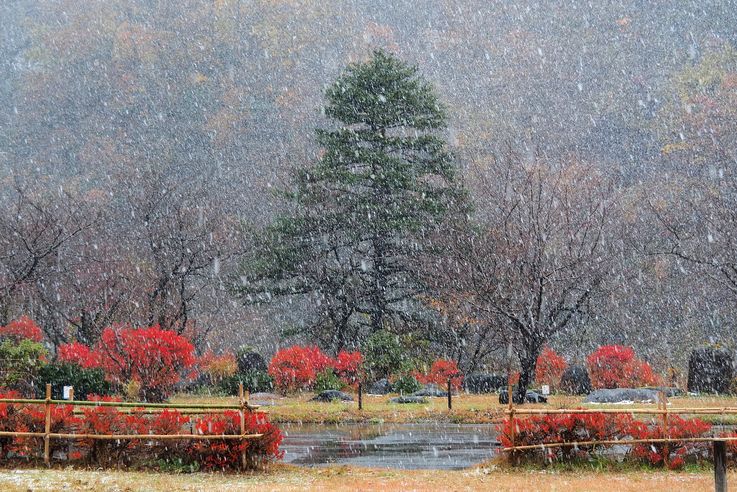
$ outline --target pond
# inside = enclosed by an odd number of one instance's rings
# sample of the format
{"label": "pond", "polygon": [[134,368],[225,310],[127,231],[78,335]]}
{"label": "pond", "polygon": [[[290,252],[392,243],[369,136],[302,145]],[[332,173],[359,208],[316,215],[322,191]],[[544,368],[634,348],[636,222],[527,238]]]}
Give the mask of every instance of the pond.
{"label": "pond", "polygon": [[414,424],[336,424],[332,425],[304,424],[285,424],[281,426],[285,436],[282,447],[285,452],[284,462],[308,466],[316,466],[332,464],[348,464],[358,466],[406,469],[459,469],[474,465],[494,457],[498,449],[497,434],[493,424],[418,423]]}

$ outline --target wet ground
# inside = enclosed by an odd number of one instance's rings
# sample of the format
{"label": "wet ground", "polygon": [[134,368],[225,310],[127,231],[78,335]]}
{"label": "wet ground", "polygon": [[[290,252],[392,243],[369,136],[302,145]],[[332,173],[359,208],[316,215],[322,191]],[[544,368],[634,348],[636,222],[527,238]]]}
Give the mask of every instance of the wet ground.
{"label": "wet ground", "polygon": [[497,451],[496,432],[493,424],[450,424],[428,423],[424,424],[352,424],[330,425],[306,424],[286,424],[281,427],[286,435],[281,448],[285,451],[284,462],[309,466],[316,466],[332,464],[348,464],[356,466],[379,467],[403,469],[461,469],[492,458]]}

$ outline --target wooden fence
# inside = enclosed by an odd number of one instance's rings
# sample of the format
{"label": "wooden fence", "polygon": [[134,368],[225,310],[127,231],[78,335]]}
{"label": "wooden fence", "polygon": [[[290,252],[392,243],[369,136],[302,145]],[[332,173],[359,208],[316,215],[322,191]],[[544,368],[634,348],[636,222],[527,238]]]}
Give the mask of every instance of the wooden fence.
{"label": "wooden fence", "polygon": [[[245,414],[258,408],[258,406],[250,405],[242,383],[239,387],[238,404],[154,403],[132,402],[92,401],[74,401],[72,387],[69,400],[51,400],[51,384],[46,385],[45,399],[5,398],[0,399],[0,404],[28,404],[43,405],[45,409],[45,425],[44,432],[28,432],[0,431],[0,436],[42,438],[44,445],[44,462],[50,466],[50,443],[51,439],[92,440],[131,440],[135,439],[168,440],[184,439],[191,440],[243,440],[259,438],[263,434],[245,434]],[[109,407],[122,408],[135,413],[157,413],[170,409],[177,409],[183,414],[221,413],[227,410],[237,410],[240,415],[240,434],[218,435],[204,435],[191,433],[173,434],[92,434],[70,433],[51,433],[51,411],[52,405],[70,405],[74,407]],[[242,457],[245,463],[245,452]]]}
{"label": "wooden fence", "polygon": [[[562,442],[515,446],[515,425],[510,425],[510,440],[512,445],[501,449],[514,457],[514,452],[526,450],[604,445],[665,444],[664,457],[664,462],[668,464],[668,444],[686,442],[709,442],[713,443],[715,474],[715,491],[720,492],[726,492],[726,442],[737,441],[737,437],[722,437],[718,436],[690,438],[667,438],[607,440],[595,440],[572,442]],[[515,408],[513,401],[512,386],[510,383],[507,388],[509,400],[508,407],[505,412],[511,422],[518,415],[587,414],[627,414],[660,415],[664,435],[668,435],[669,415],[737,415],[737,407],[703,408],[697,408],[677,407],[669,409],[667,396],[665,392],[661,391],[656,408],[610,409],[588,409],[584,408],[568,409]]]}

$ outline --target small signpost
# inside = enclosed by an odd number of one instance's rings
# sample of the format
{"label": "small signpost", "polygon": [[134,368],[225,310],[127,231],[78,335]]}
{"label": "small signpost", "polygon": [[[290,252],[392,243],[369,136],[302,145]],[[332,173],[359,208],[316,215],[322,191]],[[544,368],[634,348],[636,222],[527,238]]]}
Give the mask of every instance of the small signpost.
{"label": "small signpost", "polygon": [[548,385],[542,385],[541,392],[542,390],[542,395],[547,396],[551,395],[550,394],[550,386]]}
{"label": "small signpost", "polygon": [[73,400],[73,386],[63,386],[63,399],[66,400]]}

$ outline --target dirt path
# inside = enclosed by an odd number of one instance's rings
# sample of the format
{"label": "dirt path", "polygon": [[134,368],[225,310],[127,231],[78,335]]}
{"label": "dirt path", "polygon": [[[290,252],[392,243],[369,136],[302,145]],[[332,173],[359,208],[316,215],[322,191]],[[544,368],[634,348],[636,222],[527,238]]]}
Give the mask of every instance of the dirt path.
{"label": "dirt path", "polygon": [[[167,474],[138,472],[61,470],[0,470],[0,491],[55,491],[59,490],[88,491],[216,491],[233,492],[241,490],[280,491],[318,490],[323,491],[461,491],[465,490],[526,491],[600,491],[604,492],[647,491],[713,491],[713,479],[711,473],[647,472],[631,472],[623,473],[524,471],[512,472],[480,468],[461,471],[403,471],[337,467],[309,469],[281,465],[273,468],[270,472],[250,475],[230,475],[199,473],[193,474]],[[737,483],[737,472],[729,472],[729,483]]]}

